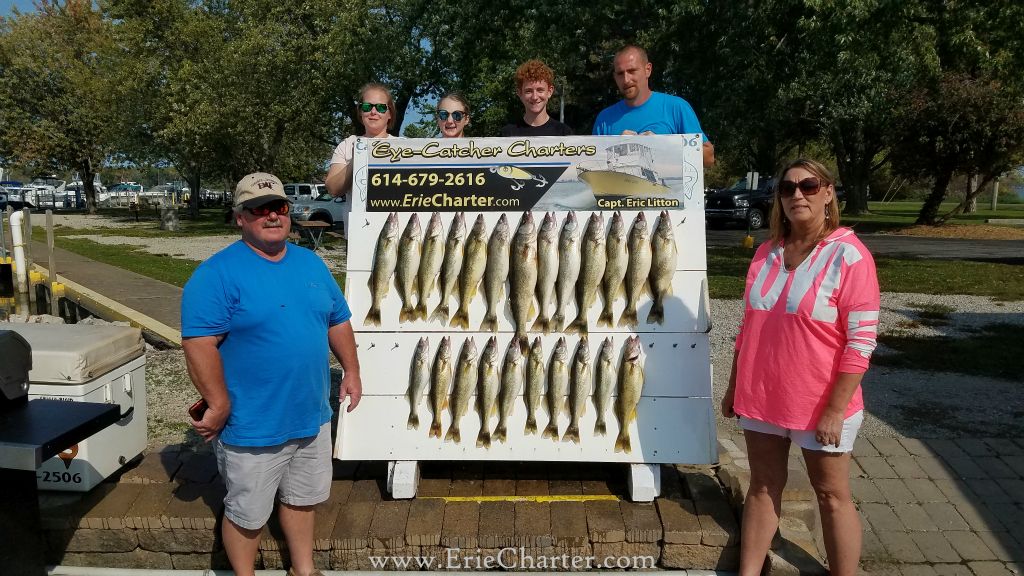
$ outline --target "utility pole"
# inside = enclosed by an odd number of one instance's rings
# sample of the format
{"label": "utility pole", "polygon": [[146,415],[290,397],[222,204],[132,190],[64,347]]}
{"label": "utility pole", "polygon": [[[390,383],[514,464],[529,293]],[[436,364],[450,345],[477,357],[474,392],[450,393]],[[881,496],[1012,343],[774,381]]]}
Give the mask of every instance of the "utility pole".
{"label": "utility pole", "polygon": [[997,209],[999,189],[999,183],[1000,179],[997,177],[993,183],[992,190],[991,205],[990,207],[992,211],[996,211]]}

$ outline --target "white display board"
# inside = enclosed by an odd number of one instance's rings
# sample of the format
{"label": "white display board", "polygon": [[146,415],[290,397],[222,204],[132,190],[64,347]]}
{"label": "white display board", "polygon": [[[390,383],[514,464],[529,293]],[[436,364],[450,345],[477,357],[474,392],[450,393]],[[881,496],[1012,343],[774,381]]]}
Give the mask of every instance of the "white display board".
{"label": "white display board", "polygon": [[[670,136],[503,138],[443,140],[397,139],[357,140],[354,162],[354,188],[348,225],[349,241],[346,294],[350,302],[362,370],[363,398],[359,408],[341,416],[335,457],[346,460],[479,460],[620,462],[638,464],[675,463],[704,464],[717,461],[708,332],[710,328],[700,135]],[[603,303],[600,291],[587,313],[591,395],[595,387],[599,348],[606,337],[611,339],[617,381],[629,337],[638,336],[643,356],[643,387],[629,431],[631,451],[615,451],[620,425],[614,409],[619,393],[616,383],[606,415],[607,435],[595,435],[595,399],[588,396],[579,424],[579,443],[563,438],[571,416],[559,411],[557,439],[540,435],[550,418],[543,397],[536,412],[539,432],[527,435],[524,391],[513,401],[506,441],[478,447],[476,440],[481,427],[475,390],[460,421],[461,443],[428,435],[432,414],[429,382],[418,399],[419,428],[408,428],[410,372],[418,342],[423,336],[430,342],[427,357],[432,366],[443,337],[450,337],[452,370],[457,371],[460,349],[471,338],[480,356],[489,338],[495,336],[499,371],[515,330],[507,280],[497,307],[497,332],[479,329],[486,309],[483,282],[469,306],[469,329],[463,329],[435,319],[400,321],[401,298],[393,274],[381,302],[379,327],[365,322],[373,299],[370,285],[379,235],[394,211],[400,236],[415,213],[424,232],[433,213],[439,213],[446,238],[456,212],[464,213],[467,236],[479,214],[483,216],[488,239],[504,213],[512,237],[525,211],[530,211],[538,230],[546,213],[553,213],[559,232],[571,211],[583,237],[592,212],[603,215],[606,237],[615,211],[620,211],[627,233],[640,210],[652,236],[660,218],[668,217],[677,256],[662,323],[646,322],[653,303],[650,293],[639,298],[637,327],[617,325],[626,303],[622,295],[614,300],[612,326],[597,326]],[[559,339],[564,336],[571,366],[581,334],[530,332],[526,336],[530,342],[540,337],[546,369]],[[436,308],[441,296],[437,288],[426,295],[428,314]],[[569,322],[578,315],[574,297],[564,309]],[[439,414],[443,431],[453,423],[449,408]],[[458,289],[448,300],[452,314],[459,306]],[[492,412],[485,424],[493,430],[499,417]],[[526,323],[532,327],[536,313]]]}

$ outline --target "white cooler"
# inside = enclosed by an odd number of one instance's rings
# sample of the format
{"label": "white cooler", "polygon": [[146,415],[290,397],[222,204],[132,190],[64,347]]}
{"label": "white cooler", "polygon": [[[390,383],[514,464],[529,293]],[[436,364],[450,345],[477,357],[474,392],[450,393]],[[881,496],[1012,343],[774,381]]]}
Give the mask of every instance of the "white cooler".
{"label": "white cooler", "polygon": [[90,402],[119,404],[121,416],[119,421],[45,462],[37,471],[37,485],[41,490],[88,491],[144,451],[147,445],[147,414],[145,384],[145,346],[140,329],[111,325],[3,324],[3,328],[12,330],[23,336],[31,346],[32,368],[29,374],[29,400],[41,398],[75,402]]}

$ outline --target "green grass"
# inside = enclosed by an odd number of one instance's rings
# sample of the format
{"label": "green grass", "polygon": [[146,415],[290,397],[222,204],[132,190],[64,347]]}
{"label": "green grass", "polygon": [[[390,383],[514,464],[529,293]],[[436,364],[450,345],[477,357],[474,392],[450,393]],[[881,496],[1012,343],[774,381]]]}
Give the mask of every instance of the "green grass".
{"label": "green grass", "polygon": [[167,255],[151,254],[137,247],[121,245],[106,245],[83,239],[70,239],[55,237],[55,246],[82,255],[94,260],[115,266],[158,280],[181,287],[185,284],[200,262],[192,260],[177,259]]}
{"label": "green grass", "polygon": [[949,315],[955,311],[955,308],[942,304],[913,302],[908,305],[908,307],[917,311],[918,320],[913,324],[936,327],[947,325],[950,320]]}
{"label": "green grass", "polygon": [[[881,291],[930,294],[961,294],[987,296],[1000,300],[1024,300],[1024,266],[956,260],[931,260],[907,258],[879,257],[876,261]],[[714,298],[738,299],[742,297],[746,272],[753,254],[753,250],[738,247],[734,248],[708,248],[708,273],[710,294]]]}
{"label": "green grass", "polygon": [[[879,336],[879,342],[896,351],[896,354],[875,354],[871,362],[881,365],[909,369],[956,373],[989,377],[1020,382],[1019,365],[1007,359],[1018,359],[1024,356],[1024,339],[1020,338],[1021,326],[1009,324],[989,324],[969,338],[917,337],[896,334]],[[936,354],[936,350],[941,350],[942,354]]]}
{"label": "green grass", "polygon": [[[913,225],[918,216],[923,202],[918,201],[908,202],[869,202],[870,214],[855,217],[843,215],[842,222],[861,233],[882,232]],[[1024,218],[1024,204],[1002,204],[996,212],[988,209],[987,199],[978,203],[979,210],[973,214],[961,214],[949,222],[957,224],[984,224],[986,219],[993,218],[1005,219],[1012,218]],[[943,215],[954,208],[957,202],[947,202],[940,205],[939,216]]]}
{"label": "green grass", "polygon": [[[134,218],[123,209],[100,209],[97,214],[108,218],[119,225],[128,224],[132,227],[106,227],[101,225],[88,229],[79,229],[58,225],[54,227],[54,236],[81,235],[124,236],[133,237],[196,237],[238,234],[238,230],[233,221],[225,223],[224,219],[226,208],[209,208],[200,210],[198,217],[192,218],[183,210],[178,210],[180,229],[173,232],[160,229],[160,216],[152,211],[143,211],[140,216],[140,222],[136,224]],[[37,240],[45,240],[45,229],[39,225],[45,222],[45,216],[33,215],[33,237]]]}

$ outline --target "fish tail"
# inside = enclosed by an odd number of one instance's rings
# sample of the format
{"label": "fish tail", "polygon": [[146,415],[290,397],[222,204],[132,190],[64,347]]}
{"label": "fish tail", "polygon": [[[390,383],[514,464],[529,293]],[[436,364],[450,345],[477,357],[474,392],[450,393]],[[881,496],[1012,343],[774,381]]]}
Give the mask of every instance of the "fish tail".
{"label": "fish tail", "polygon": [[543,432],[542,438],[550,438],[556,441],[558,440],[558,434],[557,419],[553,416],[551,420]]}
{"label": "fish tail", "polygon": [[583,335],[588,334],[588,323],[585,315],[581,315],[563,330],[566,333],[579,333]]}
{"label": "fish tail", "polygon": [[441,438],[442,434],[442,429],[441,424],[439,419],[435,418],[432,422],[429,429],[428,437],[432,437]]}
{"label": "fish tail", "polygon": [[611,327],[613,324],[613,312],[611,306],[606,306],[599,317],[596,324],[600,327]]}
{"label": "fish tail", "polygon": [[505,443],[507,438],[507,427],[503,424],[498,424],[494,431],[492,435],[492,439],[498,442]]}
{"label": "fish tail", "polygon": [[565,318],[563,312],[557,312],[553,317],[548,326],[550,330],[555,332],[560,331],[560,328],[565,324]]}
{"label": "fish tail", "polygon": [[621,327],[625,326],[635,328],[638,326],[638,320],[636,308],[627,308],[622,314],[618,322],[618,326]]}
{"label": "fish tail", "polygon": [[403,323],[415,320],[415,312],[413,307],[409,306],[403,306],[400,311],[399,318],[399,322]]}
{"label": "fish tail", "polygon": [[419,428],[419,419],[417,414],[413,412],[409,414],[407,425],[407,429],[411,430]]}
{"label": "fish tail", "polygon": [[381,326],[381,312],[379,306],[373,306],[368,312],[366,317],[364,320],[364,325]]}
{"label": "fish tail", "polygon": [[648,324],[654,323],[663,324],[664,320],[664,306],[661,299],[655,299],[652,304],[652,307],[648,316],[647,321]]}
{"label": "fish tail", "polygon": [[497,324],[497,316],[495,312],[490,312],[490,311],[486,313],[484,318],[480,326],[480,331],[488,331],[497,332],[498,327]]}
{"label": "fish tail", "polygon": [[427,310],[425,302],[420,301],[415,307],[413,313],[413,320],[426,320],[427,316]]}
{"label": "fish tail", "polygon": [[450,322],[450,327],[460,327],[464,329],[469,329],[468,314],[468,310],[464,310],[461,306],[452,318]]}
{"label": "fish tail", "polygon": [[440,320],[442,324],[447,323],[450,315],[450,308],[446,302],[442,301],[433,311],[430,317],[430,321]]}
{"label": "fish tail", "polygon": [[550,330],[550,321],[547,317],[543,316],[538,316],[530,330],[532,332],[536,332],[541,331],[546,334],[548,334]]}
{"label": "fish tail", "polygon": [[603,419],[599,419],[595,424],[594,433],[595,435],[606,436],[607,432],[606,425],[605,421]]}
{"label": "fish tail", "polygon": [[630,437],[627,429],[623,428],[620,432],[615,442],[614,449],[615,453],[622,452],[627,454],[631,454],[631,448]]}
{"label": "fish tail", "polygon": [[536,420],[534,415],[531,414],[527,419],[524,429],[524,435],[531,435],[536,434],[538,429]]}
{"label": "fish tail", "polygon": [[446,442],[453,441],[457,444],[461,442],[461,434],[459,428],[455,422],[449,428],[445,435],[444,441]]}
{"label": "fish tail", "polygon": [[580,434],[578,426],[574,425],[570,425],[567,429],[565,433],[562,438],[562,442],[566,442],[570,441],[576,444],[580,444]]}
{"label": "fish tail", "polygon": [[491,434],[484,427],[479,433],[476,440],[476,447],[491,448]]}

